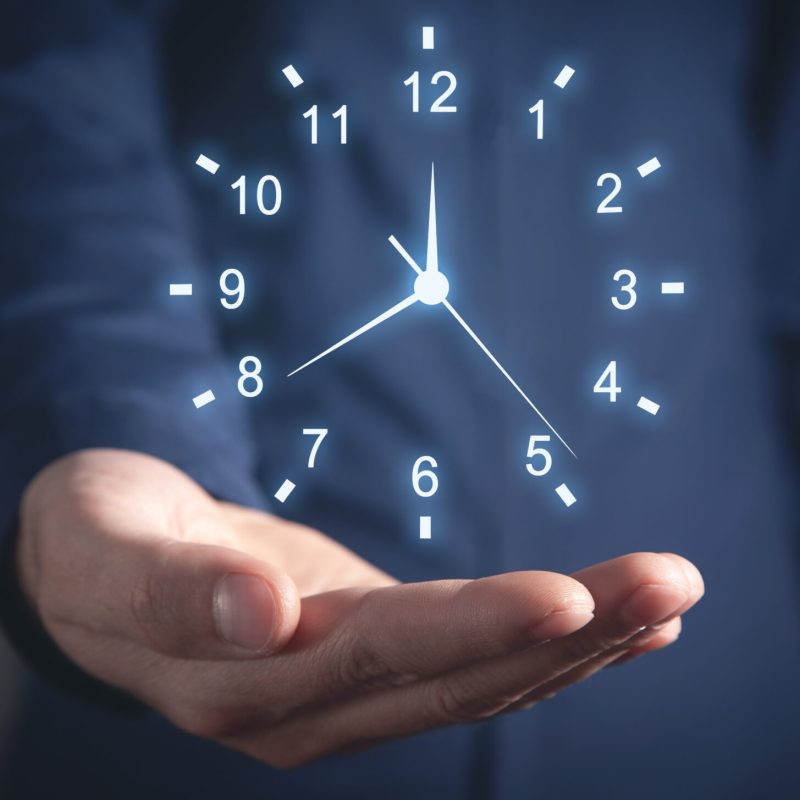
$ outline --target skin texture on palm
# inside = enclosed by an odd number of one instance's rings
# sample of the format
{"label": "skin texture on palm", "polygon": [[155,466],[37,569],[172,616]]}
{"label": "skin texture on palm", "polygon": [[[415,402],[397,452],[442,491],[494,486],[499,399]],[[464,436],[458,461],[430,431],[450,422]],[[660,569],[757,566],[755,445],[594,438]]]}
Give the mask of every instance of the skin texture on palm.
{"label": "skin texture on palm", "polygon": [[613,663],[669,644],[679,634],[679,616],[703,595],[702,577],[690,563],[674,555],[634,554],[585,569],[572,577],[544,572],[517,572],[480,579],[401,584],[323,534],[264,513],[216,501],[178,469],[149,456],[123,451],[100,450],[77,453],[48,467],[32,483],[22,503],[18,561],[22,586],[52,637],[68,656],[91,674],[139,697],[180,727],[280,767],[292,767],[331,753],[444,725],[466,722],[529,706]]}

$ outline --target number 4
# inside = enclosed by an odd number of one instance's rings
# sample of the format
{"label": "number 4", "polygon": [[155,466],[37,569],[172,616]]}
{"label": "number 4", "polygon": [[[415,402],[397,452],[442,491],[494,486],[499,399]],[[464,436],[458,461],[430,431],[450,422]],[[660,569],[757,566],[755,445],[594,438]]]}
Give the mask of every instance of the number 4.
{"label": "number 4", "polygon": [[303,429],[303,435],[317,436],[317,438],[312,447],[307,464],[308,468],[314,468],[316,455],[323,440],[328,433],[328,429]]}
{"label": "number 4", "polygon": [[[594,393],[608,393],[610,402],[616,402],[617,396],[622,390],[617,383],[617,361],[611,361],[606,368],[594,386]],[[606,386],[603,385],[604,381],[608,382]]]}

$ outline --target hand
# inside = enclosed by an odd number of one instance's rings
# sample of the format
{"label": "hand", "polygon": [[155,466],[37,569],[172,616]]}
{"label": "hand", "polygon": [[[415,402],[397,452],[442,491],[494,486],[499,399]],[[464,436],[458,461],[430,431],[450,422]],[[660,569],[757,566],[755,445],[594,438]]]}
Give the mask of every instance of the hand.
{"label": "hand", "polygon": [[31,484],[22,503],[18,562],[22,586],[50,634],[67,655],[93,675],[142,699],[183,729],[244,752],[277,767],[294,767],[326,754],[443,725],[473,720],[535,703],[615,660],[667,645],[677,636],[681,615],[703,595],[702,577],[690,563],[675,555],[636,554],[591,567],[571,577],[543,572],[517,572],[471,581],[452,580],[403,585],[322,534],[266,514],[215,501],[183,473],[156,458],[124,451],[96,450],[77,453],[48,467]]}

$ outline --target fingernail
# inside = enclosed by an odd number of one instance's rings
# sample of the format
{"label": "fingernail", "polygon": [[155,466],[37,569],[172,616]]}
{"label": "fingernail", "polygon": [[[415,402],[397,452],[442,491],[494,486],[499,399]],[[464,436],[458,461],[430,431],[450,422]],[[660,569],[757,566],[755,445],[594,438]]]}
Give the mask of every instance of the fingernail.
{"label": "fingernail", "polygon": [[273,595],[265,580],[255,575],[229,574],[222,578],[217,584],[214,595],[214,617],[218,633],[221,638],[231,644],[253,652],[263,651],[270,642],[274,628],[276,613]]}
{"label": "fingernail", "polygon": [[683,606],[688,598],[688,593],[687,589],[672,585],[661,584],[641,586],[629,597],[620,610],[620,614],[624,622],[632,627],[638,627],[651,626],[666,620]]}
{"label": "fingernail", "polygon": [[536,641],[541,642],[569,635],[588,624],[594,617],[593,611],[586,609],[572,609],[568,611],[556,611],[551,613],[533,627],[530,632],[531,637]]}

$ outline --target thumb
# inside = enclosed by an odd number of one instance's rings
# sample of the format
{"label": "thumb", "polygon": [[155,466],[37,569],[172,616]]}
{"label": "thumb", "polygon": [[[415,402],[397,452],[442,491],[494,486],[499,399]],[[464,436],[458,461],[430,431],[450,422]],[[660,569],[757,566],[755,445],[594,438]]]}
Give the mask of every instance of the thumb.
{"label": "thumb", "polygon": [[254,658],[274,653],[286,645],[297,627],[300,611],[300,602],[296,586],[287,573],[235,549],[213,545],[166,541],[142,543],[144,552],[129,560],[120,582],[128,585],[129,613],[120,617],[126,636],[139,640],[160,653],[180,658],[221,660]]}

